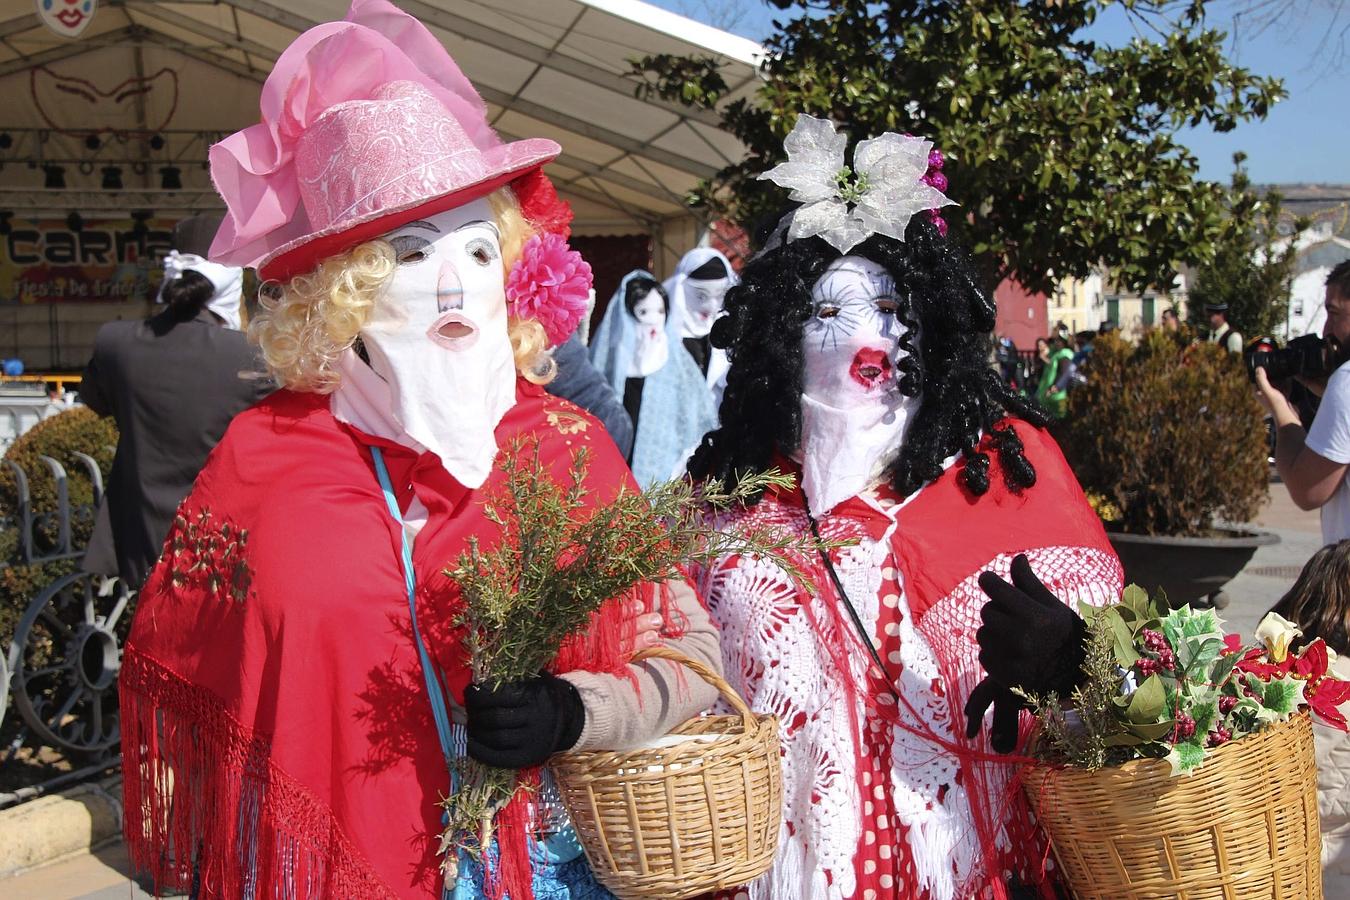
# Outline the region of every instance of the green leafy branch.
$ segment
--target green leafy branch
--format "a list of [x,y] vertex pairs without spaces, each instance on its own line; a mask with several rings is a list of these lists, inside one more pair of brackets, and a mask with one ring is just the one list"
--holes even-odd
[[[499,466],[508,474],[504,485],[484,504],[485,515],[501,530],[501,539],[489,550],[473,539],[454,565],[444,571],[461,588],[462,608],[454,623],[461,629],[475,684],[498,684],[532,677],[549,667],[567,638],[584,631],[603,603],[629,594],[640,585],[680,577],[682,565],[710,564],[727,555],[766,556],[809,590],[793,555],[818,551],[816,543],[797,535],[760,527],[724,531],[718,527],[722,515],[771,489],[791,489],[793,477],[774,470],[739,479],[731,489],[718,480],[697,484],[682,479],[664,482],[642,491],[621,488],[611,501],[597,504],[586,480],[591,457],[584,447],[574,452],[565,477],[556,479],[540,456],[538,442],[519,441],[503,449]],[[494,816],[517,790],[515,771],[490,768],[465,758],[454,761],[457,789],[442,802],[449,819],[440,844],[448,872],[454,867],[460,849],[478,855],[490,844]]]

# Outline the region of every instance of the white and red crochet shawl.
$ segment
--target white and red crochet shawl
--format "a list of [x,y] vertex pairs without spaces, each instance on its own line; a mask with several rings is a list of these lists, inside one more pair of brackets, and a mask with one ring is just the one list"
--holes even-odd
[[[783,746],[785,823],[774,868],[753,884],[725,896],[773,900],[878,900],[1001,897],[1011,876],[1045,891],[1053,878],[1045,846],[1015,782],[1020,760],[992,753],[984,731],[971,742],[964,738],[963,705],[982,675],[975,637],[984,596],[975,579],[986,569],[1007,577],[1013,556],[1026,552],[1038,577],[1063,601],[1102,604],[1120,597],[1122,568],[1053,439],[1025,423],[1012,422],[1037,473],[1036,486],[1014,495],[993,471],[989,493],[976,499],[958,482],[956,467],[903,502],[885,487],[841,503],[818,521],[823,538],[857,543],[832,553],[833,566],[880,654],[900,698],[898,703],[882,679],[818,555],[794,559],[816,589],[813,595],[763,558],[729,557],[705,573],[705,593],[722,632],[726,677],[757,711],[778,715]],[[728,521],[727,527],[770,526],[809,535],[803,494],[779,491]]]

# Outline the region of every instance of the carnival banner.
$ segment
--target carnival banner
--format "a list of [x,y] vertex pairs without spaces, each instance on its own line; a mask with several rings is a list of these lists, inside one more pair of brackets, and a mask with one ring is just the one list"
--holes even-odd
[[119,219],[72,222],[68,220],[27,220],[11,218],[6,233],[0,236],[0,302],[27,304],[52,303],[114,303],[155,297],[161,273],[163,258],[171,248],[173,219]]

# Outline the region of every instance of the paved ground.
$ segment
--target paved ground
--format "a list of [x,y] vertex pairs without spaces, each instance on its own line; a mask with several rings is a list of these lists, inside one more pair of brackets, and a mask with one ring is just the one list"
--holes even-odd
[[1282,484],[1274,483],[1271,487],[1270,501],[1254,523],[1257,527],[1276,533],[1281,538],[1280,543],[1259,548],[1247,566],[1225,589],[1232,599],[1230,606],[1219,614],[1226,623],[1226,630],[1239,632],[1250,640],[1261,617],[1292,585],[1303,565],[1322,545],[1319,513],[1299,510],[1292,502]]
[[[1302,566],[1321,544],[1320,521],[1317,513],[1297,510],[1281,484],[1272,484],[1270,501],[1254,524],[1280,535],[1280,544],[1259,548],[1246,568],[1226,589],[1232,599],[1231,605],[1221,615],[1227,623],[1227,630],[1240,632],[1249,639],[1262,615],[1291,585]],[[129,879],[125,847],[115,844],[99,851],[47,866],[0,883],[0,895],[10,900],[140,900],[151,897]]]
[[102,849],[61,862],[51,864],[8,880],[0,881],[0,894],[9,900],[131,900],[151,900],[152,895],[144,891],[128,877],[129,865],[124,845],[117,843]]

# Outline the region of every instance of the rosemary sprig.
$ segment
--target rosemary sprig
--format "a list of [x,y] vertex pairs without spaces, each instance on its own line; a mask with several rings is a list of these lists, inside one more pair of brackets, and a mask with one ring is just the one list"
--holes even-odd
[[[794,477],[774,470],[741,478],[730,490],[721,482],[668,481],[640,491],[623,488],[609,503],[595,505],[586,481],[590,458],[585,447],[574,451],[566,479],[555,479],[541,459],[537,441],[520,441],[503,448],[502,468],[508,473],[504,488],[489,498],[483,511],[501,530],[501,541],[488,551],[473,540],[446,574],[460,586],[463,604],[456,623],[461,629],[475,684],[499,684],[531,677],[548,667],[568,637],[583,630],[605,602],[624,595],[640,584],[681,577],[681,565],[712,563],[731,554],[766,556],[810,589],[788,551],[815,554],[816,546],[810,539],[765,528],[719,530],[722,515],[771,488],[791,489]],[[455,761],[457,789],[442,803],[449,817],[440,844],[448,872],[462,850],[478,856],[490,845],[492,819],[516,791],[515,771],[488,768],[466,758]]]

